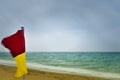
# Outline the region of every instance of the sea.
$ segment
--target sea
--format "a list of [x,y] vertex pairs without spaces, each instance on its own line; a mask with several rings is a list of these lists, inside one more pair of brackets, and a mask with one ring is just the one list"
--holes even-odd
[[[42,68],[46,70],[60,71],[64,72],[68,72],[80,74],[86,74],[91,75],[91,74],[106,77],[106,76],[110,78],[111,77],[115,78],[119,80],[120,80],[120,52],[26,52],[26,57],[28,66],[29,66],[37,68]],[[12,62],[14,61],[10,53],[8,52],[0,52],[0,64],[5,64],[1,62],[4,61],[2,62],[7,61],[8,61],[9,64],[10,60]]]

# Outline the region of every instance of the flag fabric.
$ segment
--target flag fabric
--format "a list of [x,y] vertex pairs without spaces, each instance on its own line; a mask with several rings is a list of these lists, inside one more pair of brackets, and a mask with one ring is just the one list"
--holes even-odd
[[16,63],[17,67],[15,74],[15,77],[18,78],[26,74],[27,74],[27,70],[26,59],[25,44],[24,31],[22,30],[18,30],[16,33],[10,36],[6,37],[2,40],[2,44],[7,48],[11,51],[10,52],[14,59]]

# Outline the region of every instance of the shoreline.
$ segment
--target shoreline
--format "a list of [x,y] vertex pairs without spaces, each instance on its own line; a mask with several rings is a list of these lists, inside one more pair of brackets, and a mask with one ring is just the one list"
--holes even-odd
[[[24,77],[26,77],[26,80],[109,80],[111,79],[107,79],[98,77],[87,76],[83,75],[78,75],[63,73],[58,73],[45,71],[30,69],[27,70],[29,71],[28,74]],[[21,80],[21,78],[17,79],[13,77],[13,75],[16,69],[15,67],[11,66],[1,65],[0,63],[0,77],[1,75],[0,80]]]
[[[47,66],[35,63],[27,63],[28,69],[31,71],[32,70],[34,74],[34,71],[36,71],[40,72],[38,71],[42,72],[40,71],[48,73],[61,74],[73,75],[78,76],[83,76],[88,77],[92,78],[90,77],[95,78],[102,78],[102,80],[105,80],[103,79],[108,80],[119,80],[120,78],[120,74],[116,74],[112,73],[113,74],[109,73],[106,73],[93,71],[84,69],[80,69],[68,68],[59,67],[51,66]],[[14,61],[0,60],[0,67],[4,66],[7,67],[8,67],[8,69],[12,67],[12,68],[15,67],[15,63]],[[15,71],[16,68],[14,68]],[[14,73],[16,71],[12,72]],[[87,80],[89,80],[88,78]]]

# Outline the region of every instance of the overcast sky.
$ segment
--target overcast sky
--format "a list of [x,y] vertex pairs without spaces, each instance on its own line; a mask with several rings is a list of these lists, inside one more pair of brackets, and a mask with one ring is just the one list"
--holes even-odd
[[[0,41],[5,37],[14,33],[19,29],[20,29],[20,26],[24,26],[25,28],[26,47],[27,51],[120,51],[120,0],[0,0]],[[0,51],[8,51],[1,44],[0,46]]]

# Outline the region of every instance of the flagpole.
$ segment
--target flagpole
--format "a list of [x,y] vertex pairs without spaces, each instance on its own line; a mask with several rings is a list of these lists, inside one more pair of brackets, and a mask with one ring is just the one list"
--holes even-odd
[[25,75],[23,75],[22,80],[25,80]]
[[[21,26],[21,31],[22,29],[24,34],[24,28],[25,27]],[[25,80],[25,75],[23,75],[22,78],[22,80]]]
[[24,28],[25,27],[21,26],[21,31],[22,29],[24,33]]

